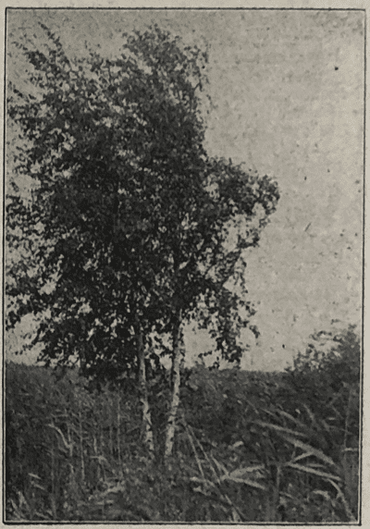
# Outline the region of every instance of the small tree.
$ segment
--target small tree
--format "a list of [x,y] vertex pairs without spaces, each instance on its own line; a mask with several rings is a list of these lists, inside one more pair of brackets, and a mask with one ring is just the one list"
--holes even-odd
[[18,243],[20,227],[22,244],[29,246],[28,263],[14,262],[9,272],[8,294],[18,302],[8,313],[9,324],[14,325],[26,313],[36,314],[40,320],[35,342],[43,341],[42,360],[67,365],[79,359],[83,373],[97,377],[137,372],[143,413],[144,438],[149,448],[153,450],[146,369],[150,354],[158,362],[156,351],[172,354],[172,390],[165,444],[165,457],[169,456],[172,450],[179,396],[180,374],[184,322],[192,320],[209,329],[222,356],[230,360],[239,360],[242,352],[238,339],[240,330],[248,325],[253,309],[246,299],[245,270],[245,249],[258,245],[259,235],[278,201],[277,185],[268,178],[249,173],[227,161],[209,157],[203,147],[205,126],[201,114],[206,55],[196,48],[184,47],[178,39],[156,27],[142,34],[123,35],[124,46],[117,58],[108,60],[94,50],[84,59],[68,58],[58,38],[42,25],[49,39],[44,50],[21,47],[33,68],[31,82],[38,89],[32,93],[21,93],[13,85],[9,89],[8,115],[21,127],[26,140],[16,157],[16,174],[31,177],[34,182],[32,196],[22,200],[14,178],[9,192],[8,229],[13,246]]

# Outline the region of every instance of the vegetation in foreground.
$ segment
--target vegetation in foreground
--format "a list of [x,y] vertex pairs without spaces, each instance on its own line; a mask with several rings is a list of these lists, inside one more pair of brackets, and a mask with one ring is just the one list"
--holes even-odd
[[[163,466],[163,417],[167,414],[162,393],[168,391],[167,372],[156,373],[150,381],[150,396],[157,449],[156,458],[151,458],[142,443],[140,404],[135,382],[128,378],[119,384],[92,388],[72,370],[62,377],[44,368],[10,364],[6,368],[6,521],[140,521],[307,522],[345,522],[358,520],[360,342],[352,327],[336,336],[316,335],[304,354],[298,356],[293,368],[281,373],[242,372],[235,369],[219,371],[200,366],[182,372],[181,401],[173,454],[167,464]],[[318,339],[331,338],[333,344],[325,355],[321,352]]]

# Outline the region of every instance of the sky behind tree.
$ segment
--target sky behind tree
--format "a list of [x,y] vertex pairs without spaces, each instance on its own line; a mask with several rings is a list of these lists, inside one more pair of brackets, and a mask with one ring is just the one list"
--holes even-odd
[[[11,42],[25,35],[41,46],[44,38],[37,22],[42,22],[59,36],[69,55],[86,54],[85,42],[92,48],[99,45],[104,54],[115,56],[118,52],[123,32],[142,30],[154,23],[180,37],[188,44],[207,48],[209,55],[207,92],[213,100],[206,118],[206,148],[210,155],[229,158],[260,174],[274,177],[279,183],[281,199],[269,225],[262,234],[259,248],[250,250],[247,272],[250,298],[256,305],[257,313],[252,322],[258,326],[261,336],[256,344],[249,334],[251,350],[243,359],[242,367],[257,369],[280,369],[290,362],[294,353],[305,345],[312,332],[329,328],[332,320],[361,325],[362,265],[363,139],[364,87],[364,15],[363,11],[309,10],[84,10],[66,9],[23,10],[8,11],[8,48],[7,79],[22,87],[27,79],[26,65]],[[209,344],[204,333],[189,333],[185,336],[189,357],[194,357]]]

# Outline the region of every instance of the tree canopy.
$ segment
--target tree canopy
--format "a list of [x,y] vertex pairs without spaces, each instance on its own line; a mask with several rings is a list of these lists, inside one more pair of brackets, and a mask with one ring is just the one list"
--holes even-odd
[[[246,296],[245,273],[245,250],[258,244],[259,236],[279,198],[277,184],[266,176],[260,177],[226,160],[209,156],[204,147],[206,125],[202,111],[207,55],[197,48],[184,46],[179,39],[155,27],[145,32],[122,36],[123,47],[115,58],[108,59],[91,49],[85,58],[68,57],[59,38],[44,25],[48,43],[41,48],[27,44],[18,45],[32,66],[28,79],[35,88],[27,92],[11,85],[8,90],[8,117],[21,128],[23,141],[15,157],[15,174],[9,178],[7,217],[7,230],[10,246],[28,247],[27,259],[13,262],[8,273],[8,297],[18,300],[7,313],[9,325],[15,325],[28,312],[40,319],[35,342],[43,342],[42,360],[67,366],[79,359],[85,374],[114,377],[138,369],[149,356],[158,364],[159,354],[171,353],[178,368],[184,321],[195,321],[214,335],[218,352],[226,359],[239,360],[243,351],[237,340],[240,330],[247,326],[254,311]],[[16,181],[23,174],[34,181],[31,195],[22,198]]]
[[147,337],[153,329],[159,333],[170,332],[181,309],[182,320],[201,313],[204,326],[214,323],[218,347],[226,355],[226,344],[235,358],[240,354],[232,340],[231,315],[235,318],[242,304],[251,311],[242,296],[231,292],[225,285],[231,277],[243,282],[243,250],[258,243],[259,233],[274,209],[278,198],[277,185],[268,178],[248,174],[230,161],[208,157],[203,146],[205,127],[200,108],[207,56],[198,49],[181,46],[180,41],[156,27],[142,34],[122,35],[125,43],[121,54],[109,61],[94,50],[84,59],[68,58],[58,38],[43,26],[49,40],[45,50],[21,46],[33,68],[31,79],[37,93],[20,93],[15,86],[10,88],[8,115],[20,125],[27,141],[18,155],[17,172],[31,176],[36,183],[31,200],[22,200],[14,189],[8,209],[8,227],[22,226],[24,240],[30,244],[37,239],[37,248],[32,253],[33,267],[15,265],[16,282],[7,293],[23,298],[16,311],[9,311],[9,322],[14,323],[27,312],[44,315],[37,338],[46,343],[42,358],[65,362],[77,354],[85,358],[86,366],[99,368],[107,360],[127,366],[135,362],[131,347],[122,349],[122,342],[130,342],[134,320],[138,317]]

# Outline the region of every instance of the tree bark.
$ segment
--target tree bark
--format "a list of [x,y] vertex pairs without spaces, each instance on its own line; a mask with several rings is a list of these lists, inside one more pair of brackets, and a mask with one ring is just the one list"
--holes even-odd
[[143,335],[139,324],[137,326],[136,330],[137,342],[138,368],[138,378],[139,394],[142,416],[142,439],[150,455],[154,455],[154,443],[152,425],[150,408],[149,405],[145,361],[145,353]]
[[182,343],[181,320],[181,312],[180,310],[173,333],[172,376],[172,383],[171,400],[169,413],[165,439],[164,462],[168,459],[172,452],[173,448],[177,415],[180,399],[180,369],[182,357]]

